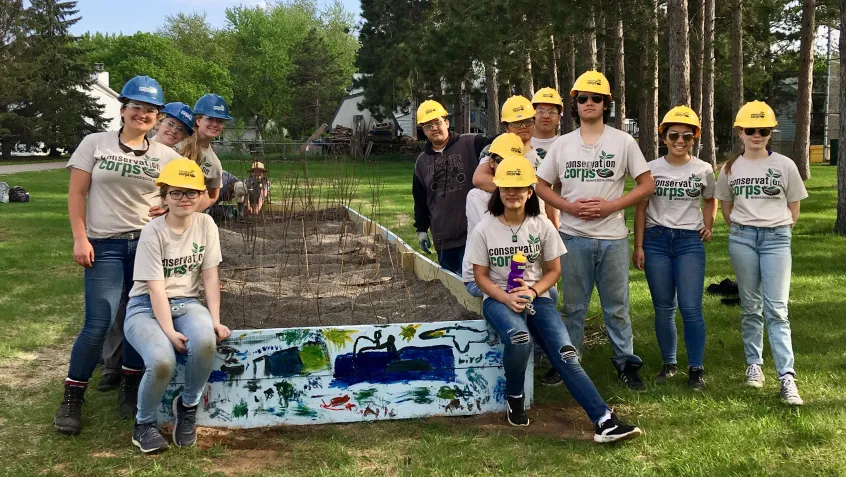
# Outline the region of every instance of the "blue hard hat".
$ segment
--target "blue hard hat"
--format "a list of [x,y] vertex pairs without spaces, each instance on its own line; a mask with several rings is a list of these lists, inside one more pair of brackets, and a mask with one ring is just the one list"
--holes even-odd
[[162,111],[166,116],[170,116],[179,121],[185,126],[188,135],[193,135],[194,118],[194,114],[191,108],[187,104],[179,102],[174,102],[166,104],[162,110]]
[[193,110],[195,115],[202,115],[227,120],[231,120],[232,119],[229,113],[229,106],[221,96],[214,94],[206,94],[197,100]]
[[164,95],[161,85],[154,79],[147,76],[137,76],[127,81],[124,85],[118,98],[121,102],[125,102],[129,100],[133,100],[148,103],[161,108],[164,104]]

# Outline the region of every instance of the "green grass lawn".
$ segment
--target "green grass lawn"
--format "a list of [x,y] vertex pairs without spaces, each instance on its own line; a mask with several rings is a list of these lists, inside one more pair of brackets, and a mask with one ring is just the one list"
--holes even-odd
[[[706,392],[688,392],[683,374],[668,386],[656,387],[651,381],[661,364],[652,321],[652,307],[643,273],[631,268],[631,312],[635,333],[635,351],[647,362],[643,374],[650,388],[644,393],[632,393],[618,383],[610,365],[611,348],[603,346],[587,351],[583,364],[605,398],[623,417],[640,425],[646,435],[632,442],[603,447],[590,443],[591,426],[564,388],[536,389],[537,407],[528,431],[513,430],[501,418],[438,419],[223,432],[208,430],[201,434],[201,449],[173,449],[158,457],[142,457],[130,443],[132,423],[117,421],[116,393],[88,392],[82,434],[73,438],[56,434],[50,425],[62,393],[61,386],[72,340],[82,323],[82,271],[72,260],[72,242],[66,214],[67,171],[62,170],[5,176],[7,182],[23,185],[33,195],[30,204],[0,204],[0,320],[5,330],[0,341],[0,475],[395,475],[727,475],[840,475],[846,473],[846,433],[839,427],[846,412],[846,332],[842,323],[846,301],[846,239],[832,235],[836,200],[836,169],[822,166],[812,168],[813,178],[807,185],[810,195],[794,233],[794,261],[790,311],[800,390],[807,405],[794,410],[781,403],[768,346],[765,352],[767,383],[761,392],[743,387],[745,365],[739,331],[740,309],[723,307],[717,298],[706,296],[704,306],[708,331],[706,353]],[[340,172],[354,170],[360,181],[352,206],[374,217],[413,244],[411,184],[413,160],[374,161],[343,164],[324,160],[310,163],[306,173],[316,186],[327,187]],[[707,245],[706,285],[733,275],[727,252],[727,229],[719,217],[712,244]],[[279,194],[283,177],[306,172],[300,163],[270,163]],[[241,176],[247,168],[247,161],[227,160],[224,167]],[[602,320],[596,295],[589,314],[593,323]],[[377,211],[369,184],[383,184]],[[684,348],[680,341],[679,365],[686,367]]]

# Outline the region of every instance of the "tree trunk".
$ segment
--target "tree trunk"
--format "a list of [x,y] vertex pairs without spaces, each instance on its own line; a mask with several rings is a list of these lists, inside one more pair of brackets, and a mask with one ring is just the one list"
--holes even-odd
[[605,74],[606,72],[606,13],[600,1],[597,3],[598,17],[596,38],[597,44],[597,70]]
[[[691,58],[691,107],[702,120],[702,99],[704,52],[704,7],[705,0],[692,0],[690,12],[692,29],[690,30]],[[700,139],[696,139],[693,146],[693,154],[699,157],[701,149],[701,143]]]
[[570,99],[569,92],[575,82],[576,75],[575,52],[575,44],[570,36],[562,46],[564,50],[565,73],[564,82],[564,88],[560,93],[564,102],[562,128],[562,134],[566,134],[575,130],[575,122],[570,110]]
[[614,31],[614,70],[615,82],[614,93],[616,98],[615,105],[615,128],[623,130],[626,117],[625,61],[624,50],[624,27],[621,7],[618,5],[615,12]]
[[461,89],[461,82],[455,85],[455,92],[453,98],[453,103],[454,105],[452,109],[453,113],[453,123],[454,131],[458,134],[463,134],[467,132],[464,128],[463,108],[462,101],[463,97]]
[[[733,123],[737,113],[743,104],[743,69],[742,30],[742,20],[743,0],[731,0],[732,19],[730,39],[731,47],[731,53],[732,83],[731,92],[732,106],[731,119]],[[733,151],[740,152],[741,144],[737,135],[733,133]]]
[[462,101],[464,128],[465,133],[472,133],[472,109],[471,98],[469,92],[469,88],[463,88]]
[[[839,150],[837,169],[837,189],[838,193],[837,204],[837,213],[834,230],[837,234],[846,235],[846,147],[841,146]],[[846,104],[846,88],[842,87],[846,84],[846,68],[841,66],[839,69],[840,88],[839,101],[840,120],[839,135],[842,141],[846,136]],[[840,58],[846,58],[846,35],[842,34],[846,25],[846,0],[840,0],[840,29],[841,33],[839,41],[839,48]]]
[[531,52],[527,50],[524,63],[523,74],[521,77],[521,85],[522,95],[530,99],[534,96],[534,82],[532,68]]
[[494,60],[485,65],[485,70],[487,101],[487,125],[486,136],[492,136],[499,133],[500,116],[498,100],[498,91],[497,72]]
[[652,160],[658,157],[658,75],[659,71],[658,56],[658,0],[651,0],[648,15],[648,29],[646,50],[646,69],[645,73],[646,99],[645,123],[641,125],[641,141],[646,140],[644,154],[647,160]]
[[715,55],[714,51],[715,27],[715,0],[703,0],[705,5],[704,47],[703,77],[702,112],[701,120],[702,124],[702,152],[700,159],[716,167],[716,158],[714,124],[714,90],[715,72],[714,67]]
[[554,35],[550,35],[549,40],[550,40],[549,59],[550,85],[554,90],[559,91],[558,62],[558,52],[556,48],[556,44]]
[[793,159],[796,163],[802,180],[808,180],[810,176],[809,153],[810,141],[811,99],[813,79],[813,52],[815,33],[815,14],[816,0],[802,0],[802,19],[799,62],[797,107],[796,116],[796,133],[793,148]]
[[597,54],[596,31],[595,13],[593,7],[588,7],[588,16],[584,32],[583,53],[583,58],[586,70],[595,70],[597,67]]
[[670,106],[685,105],[690,105],[690,65],[689,54],[688,23],[687,0],[669,0],[667,8],[667,21],[669,52],[669,82]]

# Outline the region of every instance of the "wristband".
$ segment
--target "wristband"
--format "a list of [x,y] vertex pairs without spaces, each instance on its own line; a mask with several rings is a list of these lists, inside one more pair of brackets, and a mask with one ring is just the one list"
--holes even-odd
[[539,294],[537,290],[532,286],[531,286],[527,288],[535,293],[535,298],[536,300],[539,296]]

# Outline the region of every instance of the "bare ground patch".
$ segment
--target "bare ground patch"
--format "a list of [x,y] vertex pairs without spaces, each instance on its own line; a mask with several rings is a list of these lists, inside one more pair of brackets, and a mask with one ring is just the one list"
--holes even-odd
[[42,388],[48,385],[57,383],[66,375],[70,356],[70,343],[42,347],[36,351],[18,353],[9,358],[0,359],[0,386],[7,386],[14,389],[21,389]]

